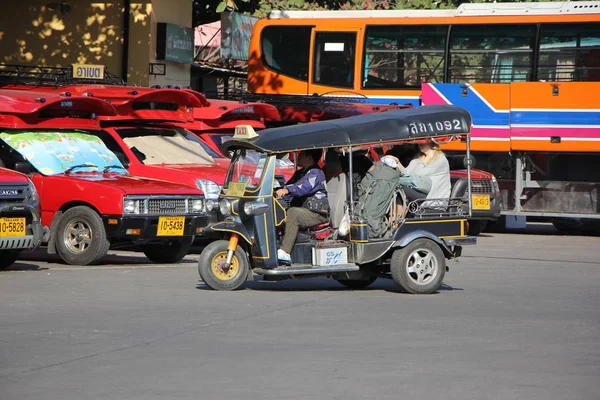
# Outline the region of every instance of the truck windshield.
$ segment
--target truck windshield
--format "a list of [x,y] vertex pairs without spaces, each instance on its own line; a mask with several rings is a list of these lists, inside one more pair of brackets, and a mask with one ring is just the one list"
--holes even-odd
[[42,174],[47,175],[63,174],[67,171],[79,172],[102,171],[108,166],[112,166],[111,172],[127,174],[117,156],[108,149],[99,137],[81,132],[67,131],[10,131],[0,133],[0,141],[18,153],[11,152],[11,157],[13,162],[27,161]]
[[244,187],[250,189],[257,188],[260,183],[267,158],[267,154],[258,152],[251,150],[242,149],[235,152],[232,159],[232,164],[230,167],[226,181],[226,189],[235,186],[244,185]]
[[166,164],[198,164],[209,165],[214,164],[213,157],[219,157],[212,149],[192,134],[183,129],[169,129],[147,128],[127,128],[117,129],[117,132],[121,137],[125,143],[136,155],[140,161],[147,165]]

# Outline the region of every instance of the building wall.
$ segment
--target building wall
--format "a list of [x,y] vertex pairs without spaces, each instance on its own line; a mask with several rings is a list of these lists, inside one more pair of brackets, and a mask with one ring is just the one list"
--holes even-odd
[[0,17],[0,62],[7,64],[42,65],[47,66],[67,66],[74,63],[103,64],[109,72],[121,76],[122,71],[123,37],[123,0],[92,2],[85,0],[70,0],[71,11],[62,13],[59,9],[51,10],[47,7],[48,0],[11,0],[4,5]]
[[[0,15],[0,63],[13,64],[56,66],[67,66],[74,63],[103,64],[107,71],[125,79],[129,83],[143,86],[160,85],[173,85],[186,86],[190,85],[190,65],[156,60],[156,35],[158,22],[164,22],[191,27],[193,0],[131,0],[130,4],[128,41],[124,40],[125,24],[125,0],[100,1],[78,0],[70,0],[66,3],[71,6],[71,10],[63,13],[60,9],[50,10],[47,5],[54,2],[47,0],[9,0],[11,6],[5,7]],[[166,66],[164,76],[153,75],[149,74],[149,64],[158,62]],[[127,76],[123,77],[123,57],[127,57]],[[128,43],[127,51],[124,51],[124,43]]]

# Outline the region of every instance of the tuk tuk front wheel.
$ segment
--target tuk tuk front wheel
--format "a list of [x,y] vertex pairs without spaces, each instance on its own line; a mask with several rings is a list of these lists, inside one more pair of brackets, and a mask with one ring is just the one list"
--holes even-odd
[[246,254],[242,248],[238,245],[229,266],[226,264],[229,242],[225,240],[217,240],[206,246],[199,257],[198,269],[200,277],[206,285],[212,289],[220,291],[231,291],[240,288],[245,282],[247,278],[249,265]]
[[404,248],[396,250],[393,254],[390,267],[393,280],[398,285],[407,292],[414,294],[429,294],[433,293],[439,289],[443,281],[446,269],[444,253],[438,245],[429,239],[421,238],[412,242]]

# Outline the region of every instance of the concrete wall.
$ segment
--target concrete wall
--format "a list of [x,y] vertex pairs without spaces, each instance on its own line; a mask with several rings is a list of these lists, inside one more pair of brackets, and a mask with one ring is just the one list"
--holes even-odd
[[[62,13],[59,9],[51,10],[46,6],[52,1],[46,0],[3,0],[0,15],[0,63],[53,66],[67,66],[73,63],[103,64],[109,72],[122,77],[123,55],[127,54],[127,82],[144,86],[153,85],[175,85],[186,86],[190,85],[190,66],[166,61],[156,61],[156,34],[158,21],[191,27],[192,17],[192,0],[149,0],[141,1],[131,0],[129,23],[129,44],[127,53],[123,50],[125,23],[125,0],[100,1],[78,0],[70,0],[66,3],[71,6],[71,11]],[[166,76],[149,76],[149,63],[155,62],[166,64]]]
[[49,66],[65,66],[75,63],[103,64],[111,72],[120,76],[122,71],[123,13],[123,0],[92,2],[84,0],[72,0],[67,3],[71,6],[71,11],[62,14],[60,10],[51,10],[47,8],[48,0],[29,0],[25,1],[11,0],[3,2],[0,14],[0,62],[10,64],[42,65]]

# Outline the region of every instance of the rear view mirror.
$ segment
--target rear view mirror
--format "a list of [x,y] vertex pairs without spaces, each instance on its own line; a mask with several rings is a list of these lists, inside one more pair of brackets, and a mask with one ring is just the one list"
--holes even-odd
[[22,173],[27,174],[33,173],[35,171],[32,165],[27,161],[17,161],[19,162],[15,162],[15,170]]
[[466,168],[470,165],[471,168],[474,168],[476,164],[476,160],[474,156],[472,155],[471,154],[469,159],[467,156],[464,157],[463,162],[464,167]]

